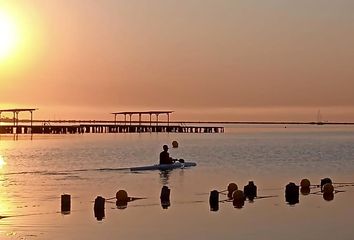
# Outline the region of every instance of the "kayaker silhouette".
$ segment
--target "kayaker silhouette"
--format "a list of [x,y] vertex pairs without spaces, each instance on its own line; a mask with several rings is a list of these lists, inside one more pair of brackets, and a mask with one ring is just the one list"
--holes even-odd
[[160,154],[160,164],[171,164],[175,162],[176,160],[171,158],[169,155],[168,150],[169,149],[167,145],[163,145],[163,150]]

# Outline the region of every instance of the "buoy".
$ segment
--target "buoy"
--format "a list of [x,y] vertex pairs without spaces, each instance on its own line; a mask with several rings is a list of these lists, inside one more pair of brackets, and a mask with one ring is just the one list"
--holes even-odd
[[94,207],[94,214],[97,220],[100,221],[105,217],[105,198],[101,197],[102,196],[97,196],[95,200]]
[[216,190],[214,190],[210,192],[209,205],[210,203],[210,211],[218,211],[219,207],[219,192]]
[[71,210],[71,195],[67,194],[63,194],[62,196],[61,194],[61,212],[70,212]]
[[160,199],[161,201],[161,205],[163,209],[167,209],[170,205],[170,190],[167,186],[163,186],[161,190]]
[[310,186],[310,181],[307,179],[302,179],[300,185],[302,188],[309,188]]
[[177,141],[173,141],[172,144],[173,149],[174,148],[178,148],[178,144],[179,145]]
[[119,190],[116,194],[116,198],[118,202],[128,202],[129,200],[127,192],[124,190]]
[[116,200],[117,198],[116,205],[118,209],[125,209],[127,206],[130,199],[128,196],[127,192],[124,190],[119,190],[116,194]]
[[243,192],[244,191],[239,190],[235,190],[232,195],[233,199],[233,206],[236,208],[242,208],[244,205],[245,200],[245,196]]
[[323,191],[323,186],[327,183],[328,183],[332,184],[332,180],[329,178],[323,178],[325,179],[321,179],[321,185],[320,183],[321,187],[321,191]]
[[298,186],[294,183],[290,182],[290,183],[286,185],[285,193],[285,197],[286,201],[287,202],[291,205],[293,205],[299,203],[299,186]]
[[332,184],[331,183],[327,183],[323,185],[323,193],[325,194],[329,194],[334,192],[334,188]]
[[249,181],[248,185],[244,186],[244,194],[246,198],[247,198],[251,201],[253,201],[254,198],[257,197],[257,186],[253,184],[255,183],[253,181]]
[[334,193],[323,193],[323,199],[327,201],[332,201],[334,198]]
[[129,201],[116,201],[116,205],[118,209],[123,209],[127,208],[128,202]]
[[228,198],[232,199],[232,195],[235,190],[238,190],[238,187],[236,183],[230,183],[227,188],[228,193],[227,197],[228,195]]

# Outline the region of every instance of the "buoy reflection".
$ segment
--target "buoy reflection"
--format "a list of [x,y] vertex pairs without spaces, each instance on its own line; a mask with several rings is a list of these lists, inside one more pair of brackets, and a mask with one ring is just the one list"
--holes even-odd
[[233,206],[238,209],[241,209],[244,205],[245,201],[239,200],[234,199],[233,202]]
[[311,190],[310,191],[310,187],[301,187],[301,189],[300,190],[302,195],[309,195]]
[[334,200],[334,193],[333,192],[331,193],[324,193],[323,195],[323,199],[327,201],[331,201]]
[[116,205],[118,209],[126,209],[128,205],[128,201],[116,201]]

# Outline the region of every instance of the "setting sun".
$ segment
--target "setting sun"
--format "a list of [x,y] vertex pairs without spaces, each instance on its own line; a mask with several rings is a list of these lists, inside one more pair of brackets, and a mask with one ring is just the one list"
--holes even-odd
[[1,11],[0,12],[0,60],[4,59],[5,58],[9,55],[10,55],[13,49],[15,48],[17,40],[16,26],[8,15]]

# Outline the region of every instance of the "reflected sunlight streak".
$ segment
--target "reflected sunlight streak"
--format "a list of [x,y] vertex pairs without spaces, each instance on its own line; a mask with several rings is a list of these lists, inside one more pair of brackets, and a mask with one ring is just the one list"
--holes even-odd
[[6,163],[3,157],[0,155],[0,169],[2,169],[6,164]]

